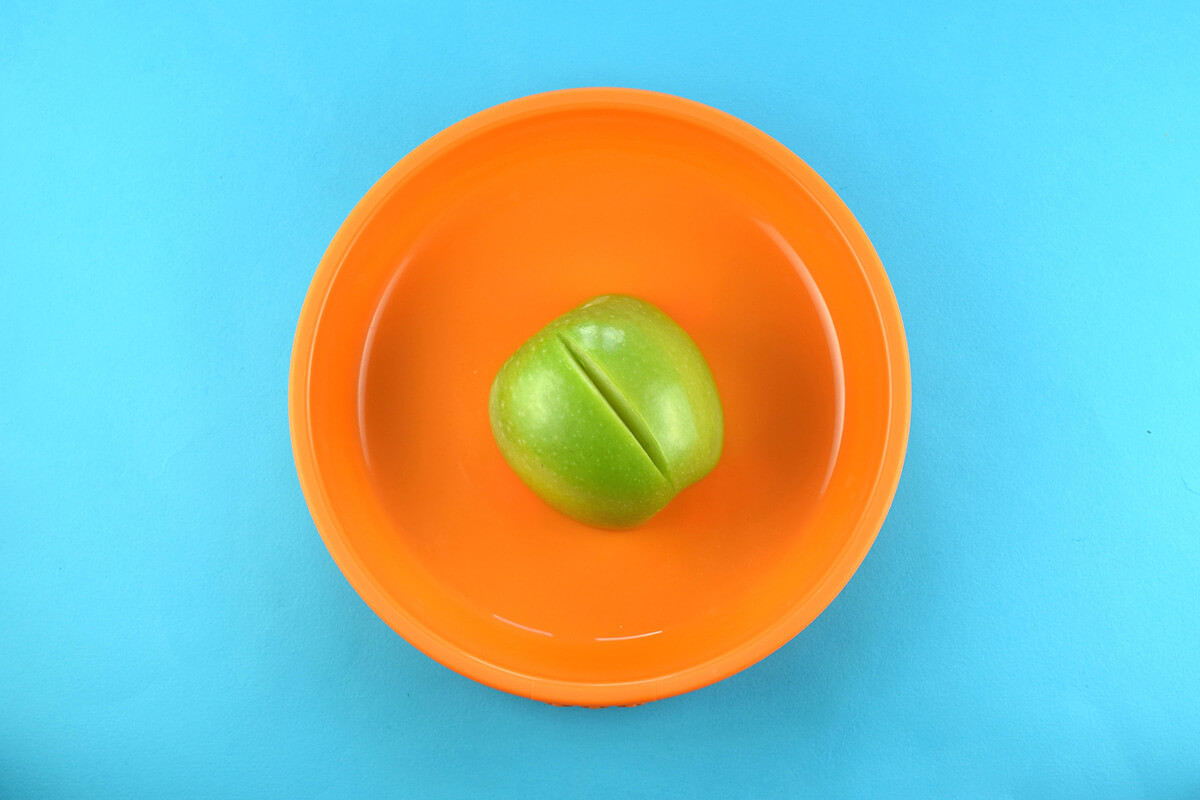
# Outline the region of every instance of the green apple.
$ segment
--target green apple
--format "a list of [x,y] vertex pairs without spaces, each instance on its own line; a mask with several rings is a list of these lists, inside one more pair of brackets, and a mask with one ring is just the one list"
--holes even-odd
[[492,385],[489,406],[491,426],[502,455],[524,483],[553,507],[582,522],[605,528],[628,528],[645,522],[662,509],[681,490],[705,476],[719,461],[723,439],[723,413],[710,370],[694,342],[671,318],[650,303],[628,296],[609,295],[596,298],[550,322],[503,364]]

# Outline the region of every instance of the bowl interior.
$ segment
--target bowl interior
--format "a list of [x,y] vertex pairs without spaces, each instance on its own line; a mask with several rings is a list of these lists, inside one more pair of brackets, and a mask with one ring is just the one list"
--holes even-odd
[[[745,665],[755,644],[786,626],[775,647],[814,617],[855,569],[881,522],[864,517],[885,472],[885,451],[894,420],[895,358],[862,253],[828,209],[830,191],[798,161],[782,164],[766,137],[701,105],[583,96],[529,105],[449,130],[410,155],[365,198],[328,251],[305,309],[312,314],[299,369],[300,425],[308,441],[296,451],[318,526],[350,579],[386,621],[431,655],[492,685],[559,702],[584,702],[570,687],[609,687],[613,700],[645,699],[670,692],[653,684],[684,672],[719,677]],[[546,322],[596,294],[629,293],[659,305],[694,338],[712,369],[725,411],[725,448],[718,467],[644,527],[623,533],[589,528],[553,511],[522,484],[501,457],[488,428],[489,384],[503,361]]]

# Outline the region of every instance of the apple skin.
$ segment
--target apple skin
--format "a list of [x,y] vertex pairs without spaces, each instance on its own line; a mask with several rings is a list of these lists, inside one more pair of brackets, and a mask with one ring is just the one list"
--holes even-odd
[[695,343],[671,318],[650,303],[625,295],[606,295],[594,299],[553,320],[517,350],[501,367],[491,387],[489,410],[492,431],[503,457],[523,482],[551,506],[580,521],[598,527],[620,529],[642,524],[661,510],[680,491],[708,474],[719,461],[723,442],[723,412],[711,372]]

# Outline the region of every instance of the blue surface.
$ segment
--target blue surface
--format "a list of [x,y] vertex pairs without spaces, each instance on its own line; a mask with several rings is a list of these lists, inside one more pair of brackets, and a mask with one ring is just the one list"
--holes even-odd
[[[692,3],[643,11],[640,4],[336,5],[208,3],[197,9],[9,2],[0,9],[0,406],[0,797],[749,797],[1194,798],[1200,796],[1200,15],[1196,4],[1019,3],[984,12],[962,2],[761,6],[750,13]],[[313,269],[340,222],[375,179],[418,142],[465,115],[518,95],[576,85],[632,85],[680,94],[726,109],[774,135],[814,166],[854,209],[889,270],[905,318],[912,356],[914,407],[908,463],[888,522],[857,576],[821,618],[773,657],[717,686],[634,710],[556,709],[487,689],[436,665],[390,632],[352,592],[316,535],[293,472],[286,417],[286,378],[294,324]]]

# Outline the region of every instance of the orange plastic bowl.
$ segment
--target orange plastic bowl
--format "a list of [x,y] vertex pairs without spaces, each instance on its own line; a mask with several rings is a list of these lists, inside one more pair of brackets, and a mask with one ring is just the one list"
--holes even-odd
[[[338,565],[361,596],[394,630],[438,662],[490,686],[552,703],[594,706],[640,703],[702,687],[747,667],[789,641],[827,606],[861,563],[884,519],[901,472],[909,422],[910,388],[905,336],[891,286],[866,236],[837,195],[795,155],[762,132],[720,111],[674,96],[624,89],[581,89],[526,97],[483,111],[434,136],[395,165],[361,200],[337,233],[316,272],[298,323],[290,376],[290,423],[299,478],[318,529]],[[590,528],[555,512],[523,485],[503,460],[489,430],[489,385],[504,360],[545,323],[587,299],[603,293],[635,294],[660,306],[692,335],[711,366],[725,410],[725,448],[718,467],[642,528],[622,533]]]

